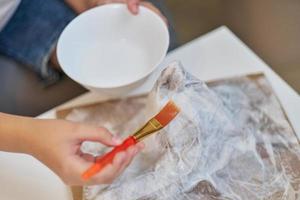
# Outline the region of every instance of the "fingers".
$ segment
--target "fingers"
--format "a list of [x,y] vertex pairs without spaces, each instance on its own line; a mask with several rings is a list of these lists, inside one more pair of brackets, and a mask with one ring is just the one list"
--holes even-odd
[[115,179],[125,170],[132,161],[137,154],[144,148],[144,143],[139,143],[130,147],[125,151],[118,153],[114,158],[111,164],[109,164],[106,166],[98,173],[89,180],[84,182],[80,176],[89,168],[94,164],[95,160],[95,156],[85,153],[83,153],[79,150],[72,156],[68,159],[64,160],[63,169],[57,171],[60,171],[59,175],[67,185],[88,185],[103,184],[107,184],[111,183]]
[[118,170],[116,174],[115,173],[115,177],[121,176],[120,175],[128,166],[132,161],[134,157],[138,152],[138,148],[134,146],[133,146],[129,148],[126,152],[128,156],[127,157],[125,161],[120,165]]
[[104,167],[100,172],[91,178],[88,182],[88,184],[92,184],[92,185],[101,183],[102,184],[108,184],[112,182],[117,176],[119,169],[128,158],[129,154],[125,151],[117,154],[114,158],[113,162]]
[[92,184],[90,185],[102,183],[108,184],[112,182],[116,178],[125,170],[132,161],[137,154],[143,149],[143,144],[139,144],[141,145],[136,145],[129,148],[125,151],[119,153],[115,156],[113,161],[112,164],[107,165],[104,169],[93,177],[91,179],[87,184]]
[[86,161],[91,162],[89,163],[94,163],[95,159],[95,156],[92,155],[87,153],[83,153],[79,156],[82,158]]
[[106,128],[102,127],[87,126],[83,125],[83,127],[81,127],[79,132],[81,137],[80,138],[81,141],[79,142],[87,141],[85,140],[90,141],[99,142],[105,145],[110,146],[114,146],[118,145],[122,143],[121,139],[115,136],[109,131]]
[[145,146],[146,145],[142,142],[140,142],[135,145],[138,147],[139,151],[141,151]]
[[126,3],[129,10],[132,14],[137,15],[139,10],[139,6],[140,0],[126,0]]

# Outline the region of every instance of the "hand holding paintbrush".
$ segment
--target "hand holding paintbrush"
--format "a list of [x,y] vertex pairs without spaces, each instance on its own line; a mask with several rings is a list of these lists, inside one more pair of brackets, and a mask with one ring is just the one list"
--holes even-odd
[[82,179],[86,181],[99,172],[105,167],[109,164],[112,163],[117,153],[124,151],[130,147],[136,144],[142,140],[146,137],[156,132],[166,126],[179,112],[179,108],[175,105],[173,101],[169,101],[158,114],[147,122],[142,128],[137,131],[131,136],[128,137],[121,145],[117,146],[112,150],[106,154],[96,159],[95,163],[88,169],[82,174]]

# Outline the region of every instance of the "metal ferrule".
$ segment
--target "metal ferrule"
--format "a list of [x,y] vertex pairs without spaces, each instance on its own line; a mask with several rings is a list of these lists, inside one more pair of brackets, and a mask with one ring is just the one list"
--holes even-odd
[[140,141],[146,137],[159,130],[163,128],[163,126],[154,118],[151,119],[151,120],[147,122],[144,126],[133,134],[133,137],[138,141]]

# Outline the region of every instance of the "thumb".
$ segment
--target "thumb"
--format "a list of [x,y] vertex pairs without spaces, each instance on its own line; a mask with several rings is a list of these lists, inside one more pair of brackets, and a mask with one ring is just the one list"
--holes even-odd
[[88,140],[89,141],[99,142],[105,145],[110,146],[114,146],[118,145],[122,143],[121,139],[118,137],[113,135],[110,131],[103,127],[95,127],[92,126],[85,128],[85,130],[81,130],[81,142],[84,141]]
[[138,12],[140,0],[126,0],[127,6],[130,12],[135,15],[139,13]]

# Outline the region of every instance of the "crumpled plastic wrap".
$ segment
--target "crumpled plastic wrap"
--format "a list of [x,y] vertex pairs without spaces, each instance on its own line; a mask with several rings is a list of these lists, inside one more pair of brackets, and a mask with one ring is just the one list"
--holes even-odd
[[[245,77],[216,81],[208,84],[208,86],[188,73],[176,63],[172,63],[169,67],[165,69],[147,99],[142,97],[118,102],[119,109],[113,108],[111,116],[119,115],[122,119],[112,127],[114,117],[111,118],[112,124],[103,124],[118,132],[127,135],[131,133],[155,113],[171,98],[181,109],[180,114],[164,129],[158,134],[145,139],[146,149],[139,155],[135,159],[122,176],[111,185],[91,186],[84,187],[84,198],[88,200],[172,200],[201,199],[205,200],[230,199],[242,200],[247,199],[286,199],[293,200],[300,199],[300,152],[299,141],[295,135],[267,81],[264,76],[256,77],[255,81]],[[91,115],[94,120],[101,120],[89,111],[75,110],[67,116],[70,120],[91,122]],[[103,147],[86,144],[83,149],[100,155],[103,151]]]

